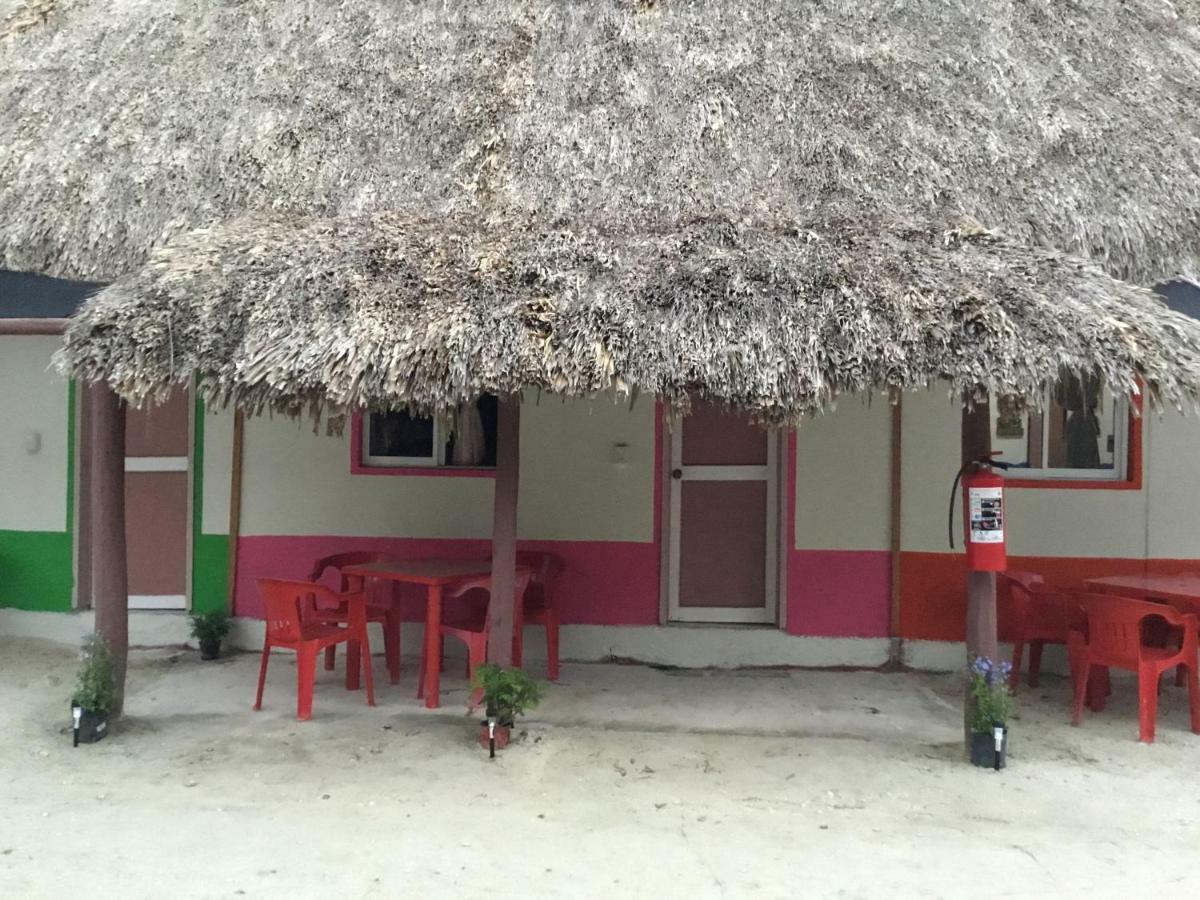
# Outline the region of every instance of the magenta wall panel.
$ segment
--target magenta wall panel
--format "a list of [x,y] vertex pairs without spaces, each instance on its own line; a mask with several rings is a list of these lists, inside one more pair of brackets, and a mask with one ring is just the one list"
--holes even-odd
[[792,550],[789,555],[787,574],[787,632],[796,635],[842,637],[887,637],[890,596],[890,553],[883,551]]
[[[522,541],[519,549],[554,552],[562,556],[566,564],[559,600],[563,624],[650,625],[658,624],[659,552],[657,544],[628,542]],[[238,575],[235,606],[236,615],[262,618],[261,600],[254,580],[265,577],[306,578],[314,560],[326,554],[357,550],[378,550],[398,559],[444,558],[481,559],[490,555],[490,541],[482,540],[404,539],[327,536],[251,536],[239,540]],[[412,620],[423,619],[424,596],[420,589],[405,588],[405,613]]]

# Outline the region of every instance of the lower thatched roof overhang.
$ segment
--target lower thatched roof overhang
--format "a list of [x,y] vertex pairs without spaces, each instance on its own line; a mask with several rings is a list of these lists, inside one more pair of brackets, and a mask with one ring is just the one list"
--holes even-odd
[[693,396],[743,409],[765,424],[793,424],[850,392],[905,389],[940,381],[967,397],[986,391],[1039,403],[1044,387],[1065,372],[1100,374],[1116,394],[1147,392],[1153,404],[1193,405],[1200,394],[1200,323],[1168,309],[1153,292],[1114,279],[1087,261],[1014,243],[975,224],[840,222],[764,225],[715,219],[617,234],[564,224],[516,224],[499,232],[461,220],[433,220],[395,214],[335,218],[280,216],[247,218],[190,233],[160,249],[143,269],[113,283],[86,303],[69,328],[58,362],[66,374],[107,384],[135,404],[192,378],[208,403],[297,413],[358,408],[404,408],[441,414],[485,392],[507,396],[530,386],[563,395],[647,394],[685,409]]

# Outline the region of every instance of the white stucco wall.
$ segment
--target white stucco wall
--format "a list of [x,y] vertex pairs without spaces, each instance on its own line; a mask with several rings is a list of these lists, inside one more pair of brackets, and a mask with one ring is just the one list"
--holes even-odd
[[951,483],[960,464],[961,428],[961,410],[952,403],[944,389],[936,388],[908,392],[903,395],[901,468],[902,476],[901,517],[902,550],[923,552],[949,552],[946,529],[946,514]]
[[797,433],[795,547],[802,549],[886,550],[890,545],[890,467],[891,409],[885,396],[843,398],[836,409],[803,423]]
[[[350,475],[349,438],[314,435],[308,423],[260,418],[247,420],[242,527],[245,535],[322,534],[485,539],[490,534],[492,481],[485,478]],[[522,413],[521,535],[530,539],[652,541],[653,537],[654,412],[652,403],[640,403],[632,410],[606,400],[571,402],[529,395]],[[1143,490],[1018,488],[1008,491],[1010,552],[1016,555],[1200,559],[1200,483],[1191,470],[1200,446],[1200,417],[1148,414],[1142,427],[1145,458]],[[882,399],[845,398],[835,411],[804,423],[796,436],[796,549],[886,550],[889,545],[890,406]],[[903,548],[908,551],[945,553],[947,496],[959,462],[961,412],[944,389],[907,392],[903,408],[902,508]],[[224,533],[227,529],[232,414],[222,413],[205,417],[204,532]],[[626,465],[612,464],[612,445],[628,443]]]
[[[1147,556],[1147,502],[1151,503],[1150,521],[1154,532],[1161,535],[1150,551],[1152,556],[1172,555],[1163,551],[1185,545],[1171,536],[1180,530],[1179,522],[1200,499],[1200,482],[1176,479],[1176,490],[1171,494],[1159,492],[1147,497],[1146,490],[1011,488],[1005,493],[1008,510],[1008,549],[1012,555],[1141,558]],[[923,552],[947,552],[946,519],[950,486],[961,459],[961,411],[941,388],[904,395],[902,529],[904,550]],[[1156,470],[1169,471],[1200,433],[1199,425],[1172,415],[1161,420],[1150,416],[1144,423],[1144,443],[1147,449],[1160,445],[1148,455],[1147,483],[1163,477]],[[956,544],[961,533],[960,512],[956,509]],[[1200,558],[1195,542],[1187,555]]]
[[[60,339],[52,336],[0,336],[0,449],[0,530],[43,531],[61,532],[66,529],[68,481],[68,381],[48,369],[51,356],[60,344]],[[27,445],[30,440],[40,441],[40,449],[31,454]]]
[[[242,529],[244,535],[314,534],[446,538],[485,538],[491,535],[493,480],[475,477],[351,475],[349,427],[340,438],[313,433],[311,424],[280,419],[248,418],[244,438]],[[609,400],[569,401],[529,393],[522,410],[519,530],[525,539],[652,541],[653,535],[654,405],[641,401],[632,409]],[[217,509],[219,485],[209,485],[209,458],[229,457],[226,449],[210,454],[206,448],[205,530],[219,528],[218,520],[209,520],[208,491],[213,490],[214,516],[227,515],[227,504]],[[612,463],[613,443],[627,443],[625,464]]]
[[204,432],[201,531],[206,534],[229,534],[229,520],[230,488],[232,472],[233,411],[227,410],[214,412],[206,411],[202,419]]
[[1144,454],[1148,464],[1144,472],[1144,485],[1149,513],[1147,520],[1146,539],[1149,557],[1170,559],[1200,559],[1200,475],[1196,466],[1200,461],[1200,415],[1184,415],[1172,412],[1161,415],[1151,414],[1146,417],[1145,425]]

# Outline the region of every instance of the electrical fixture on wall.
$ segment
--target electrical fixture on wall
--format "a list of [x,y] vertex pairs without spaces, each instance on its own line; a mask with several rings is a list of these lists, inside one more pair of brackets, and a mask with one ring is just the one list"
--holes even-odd
[[613,444],[611,449],[610,460],[613,465],[619,467],[624,467],[627,463],[627,458],[628,444],[623,442],[618,442]]
[[40,432],[31,430],[25,433],[23,445],[26,453],[30,455],[35,455],[40,452],[42,445],[42,436]]

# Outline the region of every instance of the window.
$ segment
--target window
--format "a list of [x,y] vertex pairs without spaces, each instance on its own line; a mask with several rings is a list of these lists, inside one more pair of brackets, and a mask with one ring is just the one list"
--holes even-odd
[[407,412],[365,413],[362,418],[361,465],[367,468],[439,467],[446,468],[486,468],[495,466],[496,451],[497,402],[495,396],[485,395],[472,406],[464,408],[451,424],[429,417],[413,416]]
[[1016,467],[1008,474],[1012,479],[1099,480],[1124,481],[1128,476],[1128,442],[1130,430],[1130,413],[1128,401],[1110,396],[1099,378],[1081,379],[1070,375],[1061,381],[1046,395],[1042,410],[1023,410],[1010,398],[1002,397],[992,405],[992,448],[1001,453],[999,459]]

